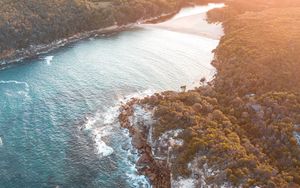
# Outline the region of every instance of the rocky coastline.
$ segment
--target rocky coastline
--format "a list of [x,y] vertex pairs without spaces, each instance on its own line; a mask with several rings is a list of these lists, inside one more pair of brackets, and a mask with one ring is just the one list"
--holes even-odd
[[137,105],[143,106],[139,99],[133,98],[128,102],[120,107],[120,111],[119,120],[121,127],[129,130],[129,133],[132,139],[132,143],[133,147],[137,149],[139,153],[139,158],[136,163],[138,171],[141,175],[145,175],[149,180],[153,188],[167,188],[171,187],[171,172],[169,168],[166,160],[157,159],[153,153],[151,145],[148,141],[149,131],[149,127],[145,126],[143,122],[133,123],[132,119],[134,115],[134,107]]
[[[154,117],[155,121],[153,134],[157,141],[167,132],[184,129],[180,137],[183,141],[183,145],[179,149],[171,163],[185,165],[160,169],[156,176],[172,171],[172,176],[168,181],[172,181],[176,174],[183,177],[191,177],[190,172],[195,175],[200,184],[189,184],[185,187],[299,187],[300,183],[299,142],[299,105],[300,101],[299,88],[299,79],[296,75],[300,68],[299,63],[299,31],[299,2],[291,1],[285,4],[281,1],[272,1],[273,3],[258,2],[249,9],[250,2],[243,0],[230,4],[225,9],[210,12],[208,17],[223,23],[225,34],[215,52],[215,59],[212,63],[219,72],[209,85],[185,92],[163,93],[149,97],[143,100],[134,99],[121,108],[120,122],[124,128],[132,129],[131,133],[132,137],[137,137],[146,145],[141,145],[140,148],[153,145],[146,141],[147,136],[134,136],[150,133],[146,130],[136,134],[132,126],[131,117],[135,114],[136,105],[144,106],[149,105],[155,109]],[[193,178],[187,178],[184,183],[193,183]],[[155,184],[161,187],[168,187],[170,184]],[[154,156],[146,161],[159,161]],[[286,67],[286,72],[282,72],[282,66]],[[156,151],[156,146],[152,147],[152,151]],[[151,183],[157,183],[154,178]],[[277,49],[272,52],[268,49]],[[151,173],[156,172],[154,167]],[[141,172],[148,176],[152,175]],[[280,46],[284,48],[275,48]]]

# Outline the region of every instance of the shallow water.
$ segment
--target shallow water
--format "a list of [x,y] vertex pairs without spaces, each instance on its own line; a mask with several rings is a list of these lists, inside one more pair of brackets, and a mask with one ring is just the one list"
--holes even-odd
[[[136,151],[131,147],[128,133],[120,128],[117,119],[119,102],[134,96],[141,96],[164,90],[179,90],[181,85],[196,85],[202,77],[212,78],[215,72],[210,63],[213,57],[212,51],[220,41],[203,36],[142,25],[114,35],[87,39],[65,47],[36,59],[28,60],[21,65],[11,67],[0,71],[0,187],[101,187],[150,187],[145,177],[137,175],[134,163],[137,158]],[[184,14],[180,13],[180,18],[196,15],[195,10],[202,10],[198,13],[203,13],[203,7],[196,7],[184,10]],[[213,25],[215,31],[221,31],[221,25]],[[203,15],[199,15],[199,19],[203,19]]]

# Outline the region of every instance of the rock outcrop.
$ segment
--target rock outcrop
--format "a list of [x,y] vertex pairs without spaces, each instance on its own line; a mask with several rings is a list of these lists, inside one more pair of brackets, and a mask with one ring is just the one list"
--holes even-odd
[[143,121],[139,122],[133,122],[132,118],[134,117],[134,105],[138,104],[138,99],[134,99],[129,102],[121,107],[121,112],[119,118],[120,123],[122,127],[128,129],[130,134],[132,138],[132,145],[138,150],[139,154],[139,158],[137,162],[138,173],[147,176],[151,184],[155,188],[167,188],[171,187],[171,174],[166,161],[162,160],[155,159],[155,157],[153,154],[152,149],[150,145],[147,141],[148,133],[147,126],[143,125]]

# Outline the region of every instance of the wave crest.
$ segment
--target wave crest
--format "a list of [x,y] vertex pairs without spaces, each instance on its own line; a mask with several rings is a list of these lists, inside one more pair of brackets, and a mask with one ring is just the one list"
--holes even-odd
[[47,65],[51,65],[51,63],[53,59],[54,56],[46,56],[44,59],[47,64]]

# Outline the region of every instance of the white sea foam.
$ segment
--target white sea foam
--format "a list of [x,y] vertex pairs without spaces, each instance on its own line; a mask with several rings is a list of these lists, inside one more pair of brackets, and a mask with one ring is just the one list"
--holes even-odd
[[3,146],[3,141],[1,137],[0,138],[0,147]]
[[47,64],[47,65],[51,65],[51,63],[53,59],[54,56],[46,56],[44,59]]
[[152,187],[151,186],[147,179],[144,175],[139,175],[135,164],[138,159],[138,153],[136,149],[129,143],[131,143],[131,139],[128,132],[125,131],[123,132],[124,136],[128,137],[128,144],[130,144],[129,148],[126,153],[127,153],[127,157],[123,159],[125,160],[125,162],[129,167],[127,173],[126,172],[127,180],[128,182],[134,186],[132,187],[148,188]]
[[298,144],[299,146],[300,144],[300,134],[296,132],[294,132],[294,136]]
[[114,152],[113,148],[107,145],[103,139],[105,139],[102,137],[109,136],[112,132],[112,127],[108,125],[101,123],[101,117],[97,113],[95,117],[88,117],[86,121],[86,122],[81,129],[85,131],[90,131],[90,133],[94,140],[97,152],[98,153],[100,157],[105,157],[110,155]]
[[[127,163],[131,166],[129,170],[126,174],[128,182],[130,182],[134,187],[149,188],[151,187],[150,183],[144,175],[139,175],[137,171],[135,163],[138,158],[138,154],[133,154],[129,151],[136,151],[132,153],[138,153],[135,148],[134,149],[132,145],[130,145],[130,148],[127,153],[128,153]],[[129,101],[133,98],[140,99],[144,98],[144,97],[153,95],[155,92],[154,90],[150,89],[143,91],[139,91],[126,96],[122,98],[122,97],[119,98],[118,103],[120,105]],[[127,129],[124,129],[123,134],[124,136],[128,137],[129,144],[130,143],[132,138],[129,137],[129,133]],[[131,156],[133,157],[135,161],[130,161],[129,158]]]
[[95,142],[98,154],[102,157],[105,157],[110,155],[114,152],[113,148],[109,146],[102,140],[102,136],[101,133],[97,132],[96,131],[95,138]]
[[[107,109],[104,113],[102,112],[98,112],[93,116],[95,117],[87,117],[86,123],[80,129],[84,130],[85,131],[91,131],[91,135],[93,136],[98,154],[102,157],[108,156],[112,154],[114,152],[113,148],[107,145],[103,139],[103,137],[109,136],[109,135],[113,134],[113,130],[112,132],[113,127],[117,125],[118,121],[119,109],[121,107],[122,103],[126,103],[128,101],[133,98],[142,98],[146,96],[151,95],[154,93],[152,90],[147,90],[142,92],[138,92],[125,96],[127,97],[121,97],[117,100],[115,105]],[[123,134],[129,137],[129,133],[125,134],[126,130]]]
[[131,182],[134,187],[145,188],[150,188],[151,186],[144,175],[137,175],[137,171],[134,175],[134,173],[128,173],[126,174],[129,179],[130,183]]
[[136,92],[128,95],[124,97],[119,97],[117,104],[118,102],[118,106],[119,106],[123,103],[125,103],[129,101],[133,98],[140,99],[144,98],[144,97],[153,95],[156,92],[152,89],[146,89],[148,90],[140,91]]
[[0,84],[21,84],[25,86],[25,88],[29,90],[29,86],[27,82],[18,81],[14,80],[10,80],[4,81],[6,80],[0,80]]
[[96,122],[96,118],[94,118],[88,117],[86,122],[84,126],[84,130],[88,131],[92,129],[92,127]]
[[[118,119],[120,106],[133,98],[137,98],[140,99],[150,95],[154,95],[154,91],[149,89],[141,92],[136,92],[126,96],[119,96],[114,105],[106,109],[105,112],[98,112],[92,117],[86,117],[86,123],[79,129],[86,131],[90,133],[94,140],[96,149],[100,157],[105,157],[110,155],[114,153],[114,149],[106,143],[105,138],[107,138],[114,133],[114,128],[120,128]],[[131,139],[128,130],[124,129],[121,135],[128,139],[125,144],[127,144],[128,142],[129,148],[124,157],[124,162],[129,166],[126,174],[127,178],[127,181],[135,187],[150,188],[151,186],[146,177],[139,175],[136,168],[135,163],[138,158],[136,149],[132,147],[131,143]],[[122,149],[121,145],[119,149]]]
[[26,82],[19,81],[13,80],[0,80],[0,85],[3,84],[14,84],[23,86],[25,87],[21,89],[23,90],[17,90],[19,91],[13,90],[13,91],[8,89],[8,90],[5,91],[4,94],[10,97],[17,95],[15,94],[25,96],[26,98],[30,96],[28,95],[30,88],[28,83]]
[[118,109],[119,111],[119,105],[116,106],[112,107],[107,109],[106,113],[103,114],[103,123],[107,125],[107,124],[111,124],[115,123],[118,119],[117,120],[119,112]]

